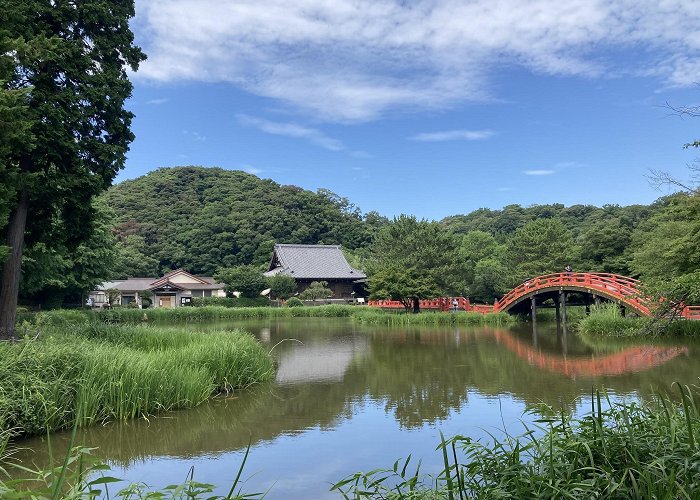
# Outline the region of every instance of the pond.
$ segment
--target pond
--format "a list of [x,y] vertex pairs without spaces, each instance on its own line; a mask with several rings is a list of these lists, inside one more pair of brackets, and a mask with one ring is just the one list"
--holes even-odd
[[[458,434],[486,440],[490,434],[522,434],[524,424],[538,419],[541,403],[579,413],[588,411],[592,388],[606,387],[612,398],[639,398],[656,388],[668,389],[672,382],[696,383],[700,368],[700,344],[679,342],[586,342],[555,323],[521,324],[514,327],[397,328],[366,326],[348,319],[295,318],[295,319],[186,326],[194,330],[243,328],[253,333],[271,350],[278,363],[275,381],[236,394],[215,399],[195,409],[168,413],[157,417],[79,430],[78,443],[99,449],[94,453],[110,462],[117,477],[158,487],[183,482],[192,466],[196,480],[220,485],[219,494],[227,493],[250,440],[252,449],[243,474],[243,492],[269,491],[266,499],[339,498],[328,491],[331,484],[354,472],[392,465],[395,460],[410,455],[423,461],[422,471],[437,474],[442,459],[436,448],[441,430],[447,437]],[[26,449],[16,457],[42,467],[48,465],[46,439],[36,438],[19,443]],[[69,433],[52,436],[53,455],[65,454]]]

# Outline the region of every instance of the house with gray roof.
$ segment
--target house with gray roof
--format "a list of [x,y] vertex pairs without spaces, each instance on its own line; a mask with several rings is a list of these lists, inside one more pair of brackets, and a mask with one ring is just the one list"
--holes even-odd
[[366,275],[361,271],[350,266],[345,257],[339,245],[312,245],[290,244],[275,244],[270,264],[265,276],[273,276],[279,274],[291,276],[296,280],[298,293],[303,292],[313,281],[326,281],[335,299],[344,298],[361,297],[365,295],[364,286]]
[[218,283],[211,277],[202,277],[193,275],[181,268],[166,274],[160,278],[129,278],[125,280],[117,280],[103,283],[94,291],[90,293],[89,298],[93,307],[102,308],[108,303],[108,290],[112,289],[118,291],[117,296],[111,305],[127,305],[133,302],[142,307],[146,302],[150,302],[150,307],[176,307],[190,304],[193,297],[225,297],[224,284]]

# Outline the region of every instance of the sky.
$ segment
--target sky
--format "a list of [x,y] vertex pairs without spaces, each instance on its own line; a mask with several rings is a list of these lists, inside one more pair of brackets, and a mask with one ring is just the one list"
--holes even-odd
[[483,207],[498,209],[509,204],[648,204],[668,192],[655,189],[648,180],[650,170],[663,170],[684,181],[699,152],[682,146],[700,137],[700,118],[679,117],[669,107],[698,105],[700,97],[700,0],[249,0],[136,0],[136,17],[131,21],[136,40],[149,57],[131,77],[135,89],[127,107],[136,114],[131,126],[136,136],[118,181],[135,178],[162,166],[199,165],[246,171],[260,177],[313,190],[324,187],[348,198],[365,212],[375,210],[389,217],[403,213],[433,220]]

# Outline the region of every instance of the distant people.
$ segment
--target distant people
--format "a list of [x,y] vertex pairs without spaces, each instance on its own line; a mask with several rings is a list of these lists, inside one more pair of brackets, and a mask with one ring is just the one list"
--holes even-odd
[[573,271],[571,266],[569,265],[567,265],[564,270],[565,270],[566,273],[571,273]]
[[453,298],[452,303],[452,308],[453,312],[456,312],[458,309],[458,300],[455,298]]

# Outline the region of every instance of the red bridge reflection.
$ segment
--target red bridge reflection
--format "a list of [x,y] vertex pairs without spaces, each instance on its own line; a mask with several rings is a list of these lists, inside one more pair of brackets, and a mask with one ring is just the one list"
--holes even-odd
[[495,330],[494,335],[496,341],[532,365],[544,370],[561,374],[574,379],[581,377],[613,376],[643,371],[663,364],[689,351],[687,347],[646,345],[632,347],[613,354],[592,358],[572,358],[541,352],[528,343],[520,340],[507,331]]

